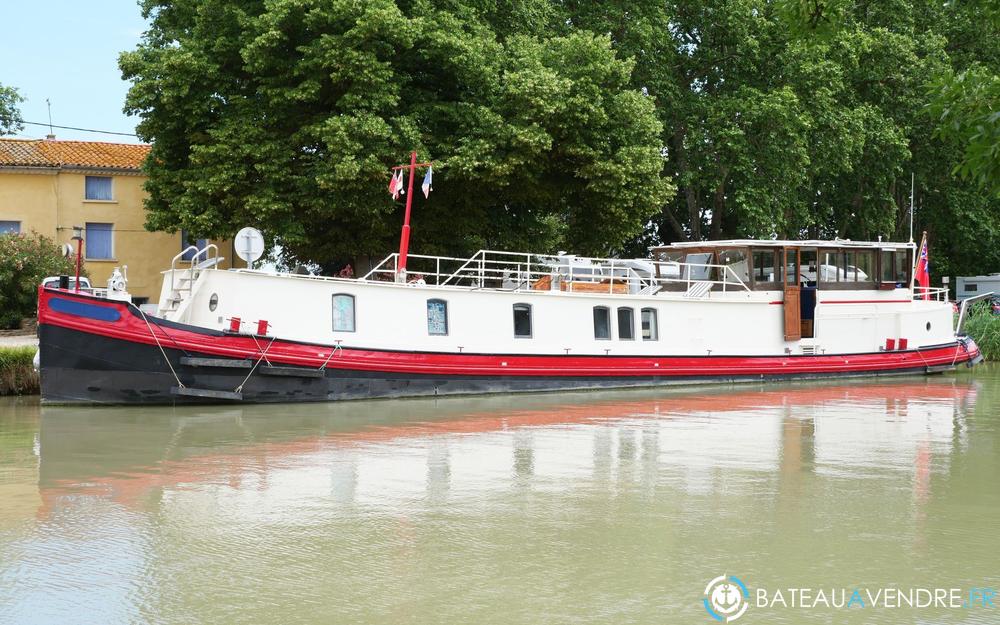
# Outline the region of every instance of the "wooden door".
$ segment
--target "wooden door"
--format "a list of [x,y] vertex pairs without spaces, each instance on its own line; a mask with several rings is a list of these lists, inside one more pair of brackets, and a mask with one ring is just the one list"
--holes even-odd
[[800,272],[800,259],[799,248],[788,247],[783,249],[783,261],[782,265],[784,280],[784,337],[786,341],[797,340],[801,339],[801,321],[800,284],[799,280]]

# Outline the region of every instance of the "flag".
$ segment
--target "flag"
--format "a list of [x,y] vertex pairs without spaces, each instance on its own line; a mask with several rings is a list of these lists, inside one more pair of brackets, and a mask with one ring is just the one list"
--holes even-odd
[[927,300],[930,299],[928,290],[930,286],[929,267],[929,256],[926,231],[924,233],[922,239],[914,275],[915,282],[923,288],[921,299]]
[[388,193],[391,195],[395,195],[396,182],[396,175],[394,172],[391,176],[388,186]]
[[429,194],[432,189],[432,175],[433,171],[432,166],[429,166],[424,178],[421,187],[426,200],[429,196]]
[[401,169],[396,171],[397,172],[393,179],[392,190],[392,196],[395,201],[401,195],[405,193],[403,190],[403,173]]

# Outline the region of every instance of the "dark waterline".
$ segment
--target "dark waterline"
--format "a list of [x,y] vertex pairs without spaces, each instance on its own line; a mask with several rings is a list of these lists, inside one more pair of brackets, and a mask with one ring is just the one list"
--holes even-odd
[[[709,389],[387,401],[334,404],[195,408],[108,408],[40,407],[36,399],[0,398],[0,623],[715,623],[701,605],[706,582],[721,574],[738,574],[751,588],[1000,587],[1000,367],[980,367],[972,373],[927,378]],[[1000,623],[1000,597],[996,609],[750,610],[738,623]]]

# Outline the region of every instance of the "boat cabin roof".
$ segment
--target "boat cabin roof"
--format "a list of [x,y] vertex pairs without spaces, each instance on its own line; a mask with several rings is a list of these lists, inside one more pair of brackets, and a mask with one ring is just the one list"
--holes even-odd
[[917,245],[912,242],[905,243],[885,241],[853,241],[845,239],[823,240],[772,240],[737,239],[733,240],[675,242],[664,246],[654,246],[651,250],[679,249],[700,248],[765,247],[836,248],[860,248],[893,250],[900,249],[914,249]]

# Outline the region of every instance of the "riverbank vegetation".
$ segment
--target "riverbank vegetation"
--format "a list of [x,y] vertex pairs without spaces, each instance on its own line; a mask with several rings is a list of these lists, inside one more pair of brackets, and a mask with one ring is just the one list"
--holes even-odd
[[1000,361],[1000,315],[993,314],[990,305],[981,304],[973,307],[964,326],[964,331],[975,340],[984,358],[989,361]]
[[45,277],[72,274],[75,269],[73,260],[62,255],[60,248],[55,242],[48,238],[33,232],[29,234],[0,233],[0,329],[8,329],[17,328],[25,318],[34,318],[37,308],[37,294],[39,286]]
[[32,360],[37,349],[32,346],[24,347],[0,347],[0,395],[14,395],[37,394],[39,390],[39,375],[34,369]]

